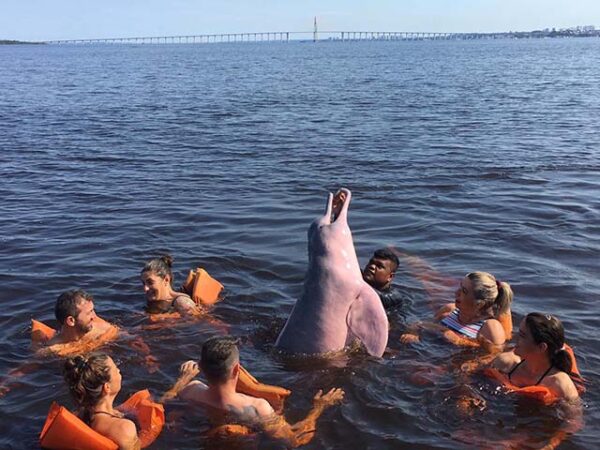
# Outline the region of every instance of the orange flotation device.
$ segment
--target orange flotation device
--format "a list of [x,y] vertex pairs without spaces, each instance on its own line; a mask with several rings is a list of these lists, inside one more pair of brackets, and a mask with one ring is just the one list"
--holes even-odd
[[[281,387],[264,384],[257,381],[247,370],[240,366],[239,378],[236,387],[236,391],[250,396],[265,399],[273,408],[279,414],[283,409],[285,399],[291,394],[290,390]],[[246,437],[252,439],[257,437],[255,432],[251,429],[243,425],[235,424],[225,424],[213,428],[206,433],[206,436],[212,439],[218,439],[219,444],[225,447],[227,443],[234,443],[240,438]]]
[[[534,386],[518,387],[511,383],[508,377],[508,375],[494,368],[486,368],[483,372],[485,375],[499,382],[510,391],[530,397],[547,405],[551,404],[558,400],[558,399],[547,387],[538,385]],[[570,345],[564,344],[565,350],[570,354],[572,365],[571,376],[577,389],[580,394],[586,391],[583,385],[583,380],[578,370],[575,355]]]
[[[93,338],[83,338],[79,341],[60,344],[56,344],[51,346],[45,347],[44,351],[48,351],[55,355],[63,357],[77,354],[86,353],[109,341],[116,339],[119,333],[119,328],[111,324],[103,334]],[[31,339],[33,344],[38,346],[47,344],[56,335],[57,331],[41,322],[32,319]],[[106,322],[102,319],[98,318],[99,321]]]
[[182,290],[192,298],[197,304],[206,306],[216,304],[220,299],[219,295],[223,289],[223,285],[212,277],[202,268],[197,268],[195,271],[191,270],[185,282],[182,286]]
[[[67,409],[53,402],[40,435],[40,443],[43,448],[61,450],[118,450],[118,445],[113,441],[95,431]],[[158,437],[165,423],[163,405],[152,402],[150,394],[147,389],[134,394],[120,406],[126,410],[135,412],[140,429],[139,436],[142,448],[149,446]]]
[[264,384],[259,382],[244,368],[241,365],[238,380],[236,387],[236,391],[254,397],[265,399],[273,408],[277,412],[281,412],[283,409],[285,399],[291,394],[290,390],[281,387]]
[[56,334],[56,330],[48,326],[43,323],[33,319],[30,321],[32,322],[31,337],[32,343],[40,344],[44,344],[51,340]]

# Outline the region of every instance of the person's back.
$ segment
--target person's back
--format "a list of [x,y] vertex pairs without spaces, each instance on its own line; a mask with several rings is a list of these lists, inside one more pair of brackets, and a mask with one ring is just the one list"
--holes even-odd
[[314,435],[317,419],[326,408],[342,400],[344,392],[339,389],[332,389],[324,395],[320,390],[314,398],[313,408],[305,419],[292,426],[285,421],[266,400],[237,392],[236,387],[240,371],[239,352],[233,339],[220,337],[207,340],[203,345],[200,365],[209,385],[197,380],[188,381],[200,372],[195,361],[188,361],[181,366],[181,375],[188,374],[185,386],[173,387],[174,394],[190,403],[196,404],[204,408],[211,422],[215,426],[230,424],[244,425],[254,431],[263,431],[270,437],[281,440],[289,446],[294,447],[308,443]]

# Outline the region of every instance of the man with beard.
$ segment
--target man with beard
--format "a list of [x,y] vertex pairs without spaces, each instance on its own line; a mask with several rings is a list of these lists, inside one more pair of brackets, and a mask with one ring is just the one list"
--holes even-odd
[[60,344],[64,344],[79,341],[83,338],[86,340],[98,338],[116,327],[96,316],[94,308],[93,296],[80,289],[63,292],[58,298],[55,307],[55,316],[61,327],[55,337],[48,342],[49,346]]

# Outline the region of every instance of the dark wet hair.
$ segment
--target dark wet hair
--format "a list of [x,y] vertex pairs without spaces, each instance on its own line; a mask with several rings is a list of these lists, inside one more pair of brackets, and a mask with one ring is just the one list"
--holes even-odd
[[387,260],[391,261],[393,265],[392,269],[392,273],[395,273],[399,265],[399,260],[396,254],[389,248],[382,248],[374,251],[373,257],[380,259]]
[[571,357],[564,347],[565,341],[564,332],[564,328],[560,320],[553,316],[537,312],[534,312],[527,315],[525,319],[526,326],[530,332],[535,343],[538,344],[545,343],[547,346],[547,354],[550,360],[551,365],[561,371],[571,374],[572,368],[572,362]]
[[472,272],[466,275],[471,282],[473,294],[480,311],[484,311],[491,307],[493,308],[494,316],[496,318],[501,314],[508,312],[512,303],[514,295],[511,286],[506,282],[499,282],[492,274],[485,272]]
[[93,301],[93,297],[86,292],[80,289],[65,291],[58,298],[55,305],[55,316],[58,322],[63,325],[67,317],[72,316],[76,318],[78,316],[79,312],[78,306],[85,301]]
[[226,381],[229,377],[234,364],[239,361],[239,351],[237,345],[237,340],[231,337],[214,337],[205,341],[202,347],[201,354],[200,366],[208,381],[218,383]]
[[64,377],[70,392],[81,411],[83,419],[89,424],[91,417],[90,410],[95,407],[102,397],[102,389],[104,384],[110,381],[110,369],[108,365],[108,355],[104,354],[92,354],[87,357],[79,355],[69,358],[65,362],[63,372]]
[[174,260],[172,256],[167,254],[151,260],[147,262],[142,269],[141,274],[143,274],[147,272],[151,272],[155,274],[164,279],[169,276],[171,281],[173,280],[172,267]]

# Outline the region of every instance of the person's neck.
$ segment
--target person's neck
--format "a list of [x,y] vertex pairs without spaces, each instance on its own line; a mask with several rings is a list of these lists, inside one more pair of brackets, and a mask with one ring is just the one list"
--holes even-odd
[[527,371],[533,378],[538,378],[551,367],[551,363],[547,357],[543,355],[538,356],[530,356],[525,359],[525,363]]
[[391,281],[378,288],[376,288],[380,291],[386,291],[390,289],[391,285]]
[[114,395],[106,395],[100,399],[100,400],[92,410],[92,412],[106,412],[112,414],[116,413],[113,407],[114,400],[117,394]]
[[61,338],[64,342],[74,342],[79,340],[88,333],[82,333],[78,331],[75,327],[62,325],[60,332]]
[[216,384],[209,386],[213,399],[222,404],[225,404],[230,399],[236,395],[237,378],[232,378],[225,382],[220,384]]
[[473,323],[483,319],[491,317],[492,315],[490,310],[482,311],[465,311],[459,308],[459,322],[465,325]]

